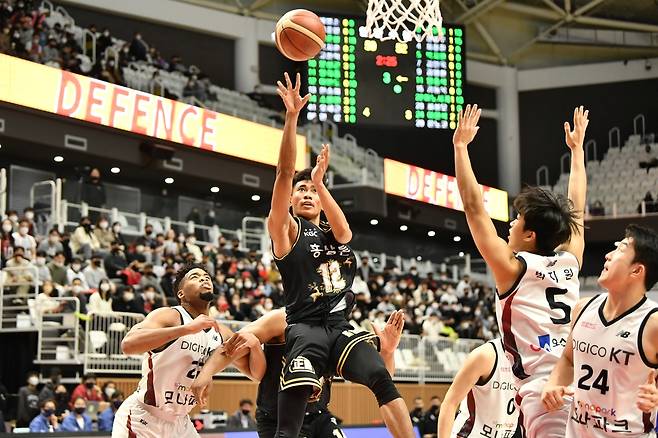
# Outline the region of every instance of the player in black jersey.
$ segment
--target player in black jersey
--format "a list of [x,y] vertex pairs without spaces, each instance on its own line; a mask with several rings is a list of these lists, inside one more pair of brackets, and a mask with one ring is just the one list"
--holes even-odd
[[[300,97],[299,91],[301,83],[299,73],[294,87],[286,73],[286,87],[279,81],[277,90],[286,107],[287,112],[267,226],[272,240],[273,254],[281,275],[285,293],[287,319],[285,363],[282,375],[278,402],[279,408],[277,438],[298,438],[307,401],[313,390],[321,387],[319,378],[326,374],[336,374],[349,380],[369,387],[377,399],[383,419],[393,436],[407,438],[413,436],[413,429],[404,403],[374,346],[372,334],[354,331],[345,318],[345,294],[350,291],[356,268],[355,256],[348,244],[353,236],[344,214],[324,184],[324,176],[329,164],[330,150],[328,145],[324,145],[314,168],[295,173],[297,115],[311,96]],[[327,223],[320,223],[321,211],[326,215]]]
[[[264,346],[267,368],[258,388],[256,416],[259,438],[274,438],[277,427],[277,398],[280,376],[284,361],[286,318],[284,309],[278,309],[268,313],[240,330],[227,344],[229,352],[219,350],[208,360],[192,386],[192,390],[202,406],[206,404],[212,387],[212,376],[229,365],[233,361],[238,361],[243,369],[247,367],[246,358],[232,357],[230,353],[235,350],[252,335],[256,336]],[[328,408],[331,386],[331,376],[323,381],[321,392],[314,394],[307,405],[303,423],[299,436],[305,438],[334,438],[344,436],[338,427],[335,418]],[[389,373],[393,375],[395,371],[394,353],[399,343],[404,323],[404,314],[402,310],[392,314],[383,330],[376,330],[381,356]],[[349,340],[345,337],[343,343]]]

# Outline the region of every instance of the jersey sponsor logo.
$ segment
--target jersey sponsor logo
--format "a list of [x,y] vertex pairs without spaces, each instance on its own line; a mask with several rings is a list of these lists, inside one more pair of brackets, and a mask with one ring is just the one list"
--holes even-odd
[[539,352],[543,351],[551,353],[555,349],[562,348],[566,346],[566,338],[557,338],[553,337],[549,334],[546,334],[538,336],[538,344],[530,344],[530,349],[535,352]]
[[598,328],[599,326],[598,324],[586,321],[581,321],[579,325],[583,328],[594,330]]
[[315,373],[314,369],[310,361],[306,358],[302,356],[299,356],[291,361],[289,368],[290,372],[308,372]]
[[317,238],[318,236],[318,231],[315,229],[305,229],[303,232],[304,236],[307,237],[313,237]]
[[628,338],[631,334],[631,332],[623,330],[622,330],[615,335],[622,338]]
[[631,357],[635,355],[634,352],[625,350],[620,348],[602,346],[597,344],[593,344],[585,341],[581,341],[577,339],[572,339],[573,349],[576,351],[609,360],[609,362],[626,366],[628,366]]
[[589,411],[597,414],[601,414],[612,417],[616,417],[617,408],[611,408],[603,407],[594,403],[583,402],[582,400],[577,400],[576,403],[579,408],[585,411]]
[[509,390],[510,391],[517,391],[517,389],[513,383],[509,382],[494,381],[492,384],[492,388],[495,390],[500,390],[505,391]]
[[209,346],[195,342],[191,342],[183,340],[180,347],[181,350],[187,350],[200,353],[202,356],[206,356],[210,354],[212,350]]
[[140,418],[139,421],[139,423],[145,426],[149,425],[148,424],[148,422],[142,418]]
[[164,391],[165,401],[165,405],[170,404],[175,404],[183,406],[193,406],[196,404],[196,400],[193,394],[183,393],[176,391],[177,392],[171,391]]

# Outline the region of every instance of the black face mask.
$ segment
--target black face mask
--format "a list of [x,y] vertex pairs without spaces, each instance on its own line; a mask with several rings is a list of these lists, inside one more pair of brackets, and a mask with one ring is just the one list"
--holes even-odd
[[248,416],[250,414],[250,410],[242,409],[241,411],[243,415]]
[[86,407],[75,407],[74,410],[76,414],[82,414],[86,411]]
[[86,382],[85,385],[86,388],[89,389],[93,389],[93,388],[95,385],[95,383],[93,382]]
[[54,414],[54,410],[52,409],[44,409],[43,412],[44,417],[49,417],[53,415]]

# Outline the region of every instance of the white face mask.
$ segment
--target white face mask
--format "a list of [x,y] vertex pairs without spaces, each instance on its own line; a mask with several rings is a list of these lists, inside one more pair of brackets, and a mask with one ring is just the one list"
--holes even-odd
[[19,233],[23,235],[26,235],[28,233],[29,229],[28,227],[20,227],[19,229]]
[[2,226],[3,231],[6,233],[7,233],[11,232],[13,228],[12,225],[8,224],[6,224]]
[[119,226],[115,226],[114,228],[113,226],[113,231],[116,233],[120,233],[121,231],[121,227]]
[[42,266],[45,265],[45,258],[41,257],[37,257],[36,259],[36,263],[38,266]]
[[10,220],[15,223],[18,221],[18,217],[16,215],[12,215],[8,217],[9,219]]
[[77,285],[72,287],[72,292],[75,294],[79,294],[83,290],[82,286]]
[[269,302],[267,302],[264,304],[264,308],[269,311],[270,310],[273,308],[273,303]]
[[39,382],[39,378],[35,376],[31,376],[30,378],[29,376],[28,382],[30,385],[37,386]]
[[152,301],[155,299],[155,292],[151,291],[147,291],[146,293],[145,291],[145,296],[147,300]]
[[108,223],[106,222],[100,222],[99,225],[100,228],[104,230],[107,229],[108,225]]
[[25,218],[29,220],[32,220],[34,217],[34,213],[35,212],[29,211],[25,213]]
[[59,237],[57,236],[50,236],[49,239],[50,242],[53,243],[57,243],[59,241]]
[[76,264],[72,264],[71,266],[72,270],[76,272],[80,270],[81,266],[82,265]]
[[132,301],[134,298],[134,293],[132,292],[126,292],[128,293],[124,293],[124,301]]
[[104,283],[100,285],[100,290],[104,292],[106,292],[110,290],[110,285],[106,283]]
[[253,286],[252,282],[245,282],[244,285],[246,289],[251,289]]
[[114,393],[115,393],[116,389],[111,387],[106,387],[104,391],[109,400],[109,398],[111,398]]

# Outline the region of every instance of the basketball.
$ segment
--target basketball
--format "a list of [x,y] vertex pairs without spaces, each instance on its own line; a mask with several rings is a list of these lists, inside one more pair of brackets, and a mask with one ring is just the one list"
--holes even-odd
[[306,61],[315,57],[324,47],[325,35],[325,28],[319,17],[314,13],[304,9],[296,9],[290,11],[281,17],[276,26],[275,35],[275,39],[278,50],[286,57],[294,61]]

